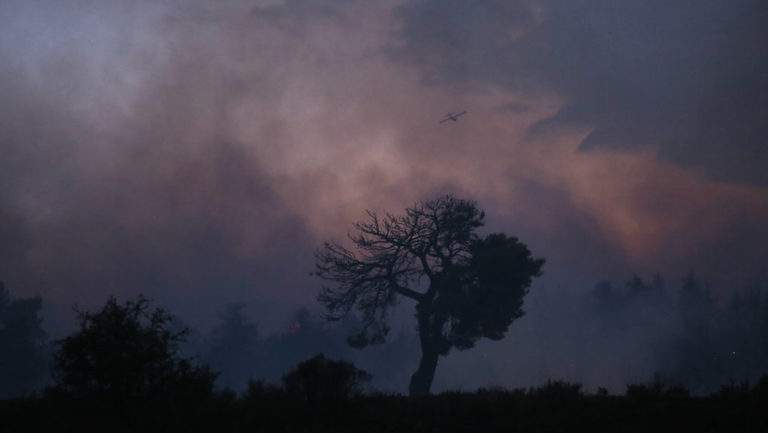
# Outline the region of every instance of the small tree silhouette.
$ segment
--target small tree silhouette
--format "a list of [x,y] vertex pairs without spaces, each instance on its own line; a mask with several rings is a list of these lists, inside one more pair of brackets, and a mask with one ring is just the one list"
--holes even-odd
[[48,359],[44,346],[46,334],[42,328],[42,320],[39,315],[42,307],[42,299],[38,297],[12,299],[0,280],[0,398],[18,397],[30,393],[43,383],[49,370]]
[[225,311],[220,314],[220,322],[213,330],[211,334],[211,344],[207,358],[211,365],[222,373],[218,378],[218,384],[234,389],[242,387],[248,379],[251,371],[259,365],[257,355],[260,343],[257,323],[250,322],[244,311],[246,304],[241,302],[228,304]]
[[149,309],[151,301],[140,295],[136,300],[121,305],[111,296],[101,311],[94,313],[78,311],[80,330],[56,343],[58,347],[55,356],[55,373],[58,383],[53,389],[71,396],[105,398],[117,403],[131,399],[174,394],[186,398],[206,397],[211,394],[215,375],[207,365],[194,365],[191,360],[178,357],[178,345],[184,341],[189,329],[176,332],[168,330],[173,317],[161,308]]
[[382,217],[369,211],[367,221],[355,224],[356,234],[349,236],[357,251],[352,251],[337,243],[327,243],[316,255],[316,276],[335,283],[337,287],[324,287],[318,298],[329,313],[329,319],[338,320],[355,307],[361,314],[363,322],[362,331],[347,340],[356,347],[383,342],[389,330],[387,321],[390,308],[402,297],[414,299],[422,354],[421,361],[409,384],[409,394],[424,394],[430,391],[439,356],[447,355],[452,347],[462,350],[472,348],[479,338],[502,339],[512,322],[523,315],[522,304],[533,277],[540,276],[544,260],[532,257],[526,245],[502,233],[491,234],[482,239],[474,232],[484,224],[484,213],[472,202],[449,196],[418,203],[400,215],[386,214]]
[[284,388],[289,395],[311,402],[327,399],[343,399],[358,396],[363,392],[363,388],[372,378],[370,374],[363,370],[358,369],[352,364],[346,361],[326,359],[322,353],[299,364],[283,377]]

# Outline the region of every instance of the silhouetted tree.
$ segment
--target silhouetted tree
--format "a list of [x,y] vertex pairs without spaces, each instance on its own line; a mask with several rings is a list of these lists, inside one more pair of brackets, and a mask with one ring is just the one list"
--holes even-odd
[[348,343],[357,347],[383,342],[389,330],[387,319],[391,307],[402,297],[416,300],[416,315],[422,355],[419,367],[410,380],[409,391],[412,395],[429,393],[439,356],[448,354],[451,348],[468,349],[480,338],[501,339],[512,322],[523,315],[522,304],[533,277],[540,275],[544,260],[533,258],[528,248],[516,238],[499,233],[481,238],[474,232],[484,225],[484,213],[472,202],[449,196],[417,203],[402,215],[386,214],[382,217],[368,210],[368,221],[355,223],[356,234],[349,236],[357,252],[336,243],[327,243],[316,254],[316,276],[337,283],[336,287],[324,287],[317,298],[328,312],[329,320],[339,319],[355,307],[362,314],[362,330],[348,338]]
[[42,320],[38,315],[42,306],[42,301],[40,297],[13,299],[0,281],[0,398],[16,397],[28,394],[41,385],[49,367],[45,349],[43,345],[46,335],[41,326]]
[[322,353],[299,364],[283,377],[283,383],[287,394],[309,402],[313,402],[324,399],[340,399],[354,397],[361,394],[365,385],[371,380],[371,375],[365,371],[358,369],[351,363],[344,361],[326,359]]
[[727,342],[730,376],[751,381],[768,372],[768,287],[756,282],[739,291],[734,292],[731,298],[725,314],[726,319],[723,328],[723,333]]
[[212,332],[212,339],[208,359],[213,367],[223,373],[218,377],[219,384],[233,388],[243,387],[253,374],[254,370],[257,366],[256,354],[258,347],[258,328],[256,324],[249,321],[244,312],[245,303],[239,302],[227,305],[226,310],[219,316],[220,322]]
[[215,377],[207,365],[194,365],[191,360],[182,358],[177,354],[179,344],[183,342],[188,331],[172,332],[169,327],[173,317],[161,308],[150,310],[150,300],[140,295],[135,301],[128,301],[121,305],[111,296],[102,310],[95,313],[77,311],[80,323],[77,332],[57,342],[57,350],[55,354],[55,372],[58,383],[54,390],[73,396],[105,398],[117,403],[130,399],[172,395],[182,396],[186,398],[203,398],[210,395]]
[[665,293],[665,282],[659,274],[655,274],[651,282],[647,283],[638,276],[634,275],[631,280],[627,281],[626,285],[630,295],[636,296],[639,295],[648,297],[652,299],[662,297]]
[[678,304],[683,314],[712,316],[714,305],[709,289],[703,282],[699,280],[693,272],[689,272],[684,278],[680,292]]
[[309,358],[315,354],[323,352],[335,358],[345,358],[350,349],[343,342],[343,331],[337,327],[329,327],[307,309],[302,307],[294,312],[286,323],[284,329],[277,334],[271,336],[265,340],[262,352],[263,368],[260,372],[265,379],[279,381],[289,367]]
[[718,328],[722,320],[717,307],[710,295],[708,286],[691,272],[683,278],[676,304],[672,310],[679,322],[677,326],[670,329],[666,346],[661,354],[660,359],[666,383],[685,387],[698,395],[713,391],[729,379],[727,367],[728,362],[726,349],[723,345],[722,332]]

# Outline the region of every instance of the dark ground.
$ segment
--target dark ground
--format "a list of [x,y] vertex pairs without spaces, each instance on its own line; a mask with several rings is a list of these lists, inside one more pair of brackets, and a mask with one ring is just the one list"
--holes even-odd
[[415,398],[396,395],[371,395],[349,399],[326,400],[311,402],[299,396],[289,396],[278,388],[255,387],[240,397],[224,391],[202,401],[186,401],[157,398],[113,404],[106,401],[72,400],[51,395],[39,398],[0,401],[0,431],[9,432],[341,432],[657,432],[768,432],[768,380],[764,379],[752,388],[746,385],[724,387],[718,393],[705,397],[690,397],[683,388],[664,390],[660,387],[630,386],[625,396],[601,394],[585,395],[578,385],[555,382],[541,388],[525,390],[481,390],[474,393],[449,392],[438,395]]

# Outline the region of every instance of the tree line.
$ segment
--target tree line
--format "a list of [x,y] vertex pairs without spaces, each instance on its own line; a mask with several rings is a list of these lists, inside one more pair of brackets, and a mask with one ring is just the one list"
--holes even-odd
[[[501,340],[513,322],[524,315],[523,302],[534,279],[542,273],[544,259],[535,257],[521,240],[503,233],[478,234],[484,223],[484,212],[473,202],[445,196],[413,205],[400,214],[367,212],[367,219],[355,225],[347,243],[327,242],[316,253],[316,275],[326,281],[317,298],[328,320],[342,325],[332,329],[314,319],[306,310],[298,312],[287,332],[266,338],[260,337],[257,325],[246,317],[243,304],[231,304],[222,314],[206,349],[197,351],[197,357],[187,355],[183,344],[190,338],[190,330],[162,308],[150,308],[150,299],[139,297],[121,304],[112,297],[99,312],[78,311],[79,330],[52,345],[46,344],[40,316],[41,298],[14,299],[0,284],[0,375],[0,397],[24,396],[48,383],[47,392],[65,395],[102,394],[116,400],[126,395],[168,395],[173,390],[184,390],[184,395],[211,393],[216,379],[221,387],[241,388],[251,379],[281,380],[290,368],[311,357],[320,365],[323,358],[312,357],[320,352],[365,361],[361,354],[373,350],[377,362],[398,380],[416,365],[408,383],[410,395],[429,394],[440,356],[447,356],[451,350],[470,350],[479,339]],[[678,292],[671,292],[659,275],[646,282],[636,275],[622,286],[600,281],[590,293],[587,313],[601,324],[606,337],[620,335],[663,315],[677,323],[657,357],[658,379],[699,392],[708,392],[725,383],[758,378],[768,367],[768,298],[760,284],[735,294],[725,307],[714,301],[705,283],[692,274],[685,278]],[[390,335],[392,310],[402,299],[414,304],[416,335]],[[53,369],[53,381],[43,379],[47,370]],[[346,346],[359,348],[380,345],[355,353]],[[370,378],[361,372],[357,378]]]

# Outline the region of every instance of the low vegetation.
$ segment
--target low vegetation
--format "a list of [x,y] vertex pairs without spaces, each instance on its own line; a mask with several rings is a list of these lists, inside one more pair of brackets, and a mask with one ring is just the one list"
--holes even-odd
[[[334,392],[316,394],[316,398],[307,398],[306,394],[295,392],[291,384],[284,387],[254,381],[242,395],[222,392],[187,400],[132,399],[118,412],[110,402],[96,397],[76,400],[47,397],[0,401],[0,415],[5,431],[22,432],[46,432],[55,431],[102,432],[140,431],[159,432],[272,432],[477,432],[482,431],[573,432],[761,432],[768,431],[768,413],[764,409],[768,403],[768,377],[763,377],[756,385],[743,384],[723,388],[720,392],[704,397],[692,397],[678,388],[667,389],[658,385],[631,385],[624,396],[582,392],[580,385],[554,381],[542,387],[529,389],[481,389],[473,393],[453,392],[413,397],[372,393],[340,395]],[[339,384],[325,383],[333,389],[340,390]]]
[[723,432],[768,431],[768,375],[755,382],[732,383],[707,396],[693,395],[680,385],[666,387],[659,376],[649,384],[628,385],[624,395],[611,395],[602,387],[594,393],[585,392],[580,384],[554,380],[538,388],[508,390],[499,388],[465,392],[444,392],[438,395],[407,396],[377,392],[368,386],[372,376],[347,361],[329,359],[320,354],[298,363],[284,375],[280,385],[251,380],[241,393],[215,387],[216,372],[199,359],[183,357],[178,349],[189,333],[184,329],[174,330],[173,317],[161,308],[153,308],[150,301],[143,297],[121,304],[112,298],[97,312],[79,312],[80,326],[76,332],[55,344],[53,384],[24,398],[0,399],[0,432],[120,432],[137,431],[160,432],[248,432],[252,431],[317,432],[457,432],[498,431],[555,432],[575,431],[673,432]]

